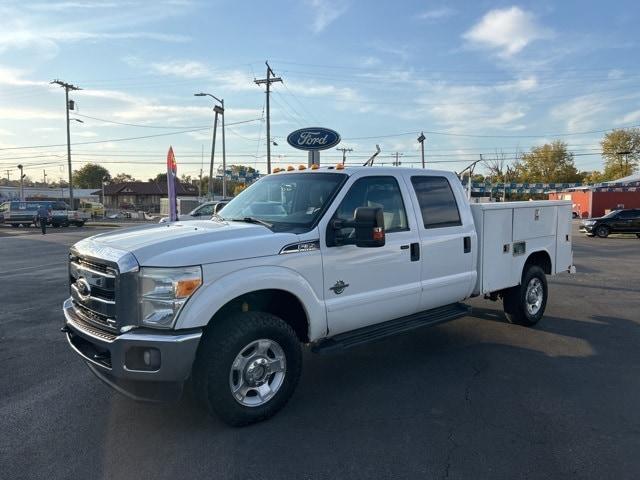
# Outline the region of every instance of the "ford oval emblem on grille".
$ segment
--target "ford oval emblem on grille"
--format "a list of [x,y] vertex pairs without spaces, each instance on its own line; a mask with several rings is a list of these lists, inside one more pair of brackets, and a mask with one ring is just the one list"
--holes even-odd
[[79,278],[75,283],[77,289],[80,296],[83,300],[85,300],[90,296],[91,292],[91,287],[90,285],[85,278]]

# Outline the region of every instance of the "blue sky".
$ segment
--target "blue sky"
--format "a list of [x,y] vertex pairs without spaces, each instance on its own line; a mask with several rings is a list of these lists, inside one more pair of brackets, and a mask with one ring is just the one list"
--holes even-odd
[[[204,91],[226,99],[228,163],[241,163],[265,170],[264,90],[252,81],[265,76],[265,59],[285,82],[274,85],[272,99],[272,133],[277,144],[271,149],[274,165],[306,163],[306,154],[286,146],[285,136],[297,127],[322,125],[337,130],[343,137],[342,146],[354,148],[349,159],[362,162],[380,145],[379,162],[390,162],[393,151],[402,152],[404,166],[420,161],[415,132],[425,131],[427,162],[436,169],[460,170],[483,153],[487,158],[499,151],[512,159],[516,152],[561,137],[575,153],[578,167],[587,171],[603,167],[597,148],[603,130],[640,124],[639,4],[633,1],[575,1],[491,2],[312,0],[291,2],[156,0],[54,1],[4,1],[0,4],[3,26],[0,36],[0,167],[2,178],[21,161],[31,178],[41,178],[45,168],[49,178],[66,177],[66,155],[65,144],[64,92],[48,83],[56,77],[84,88],[72,95],[84,124],[72,122],[73,151],[74,168],[88,162],[100,163],[114,174],[125,171],[145,180],[163,170],[168,145],[174,146],[180,173],[198,174],[204,149],[205,167],[209,156],[212,116],[210,99],[193,97],[193,92]],[[323,152],[323,163],[339,161],[340,151]],[[196,130],[146,139],[113,141],[118,139]]]

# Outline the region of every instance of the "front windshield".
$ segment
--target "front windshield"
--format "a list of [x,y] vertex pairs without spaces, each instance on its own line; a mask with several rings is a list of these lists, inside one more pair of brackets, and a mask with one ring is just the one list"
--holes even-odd
[[312,227],[347,177],[346,174],[318,172],[275,175],[270,175],[260,180],[245,190],[227,204],[221,212],[220,217],[226,220],[242,220],[246,218],[251,218],[267,222],[272,225],[274,230],[297,233],[305,231]]

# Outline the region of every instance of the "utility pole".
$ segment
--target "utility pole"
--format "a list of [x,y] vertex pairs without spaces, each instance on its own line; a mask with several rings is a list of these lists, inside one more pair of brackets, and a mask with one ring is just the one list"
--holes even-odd
[[344,166],[346,159],[346,152],[352,152],[353,150],[352,148],[348,148],[343,147],[339,148],[335,148],[337,149],[335,150],[342,151],[343,155],[342,163]]
[[20,164],[16,166],[20,171],[20,187],[19,191],[20,201],[24,201],[25,200],[24,195],[23,178],[24,180],[23,167],[23,166],[24,165]]
[[46,188],[47,183],[46,178],[47,176],[46,171],[47,170],[43,169],[43,182]]
[[12,172],[8,169],[6,170],[7,174],[7,181],[10,182],[10,172]]
[[391,156],[395,156],[395,161],[393,162],[393,166],[397,166],[396,167],[401,165],[401,163],[399,160],[399,156],[401,156],[404,154],[399,152],[394,152],[396,153]]
[[81,90],[80,88],[66,82],[57,79],[49,83],[59,85],[65,89],[66,120],[67,134],[67,145],[68,167],[69,189],[69,200],[72,211],[74,208],[73,185],[72,182],[72,165],[71,160],[70,137],[70,123],[69,112],[70,108],[69,95],[69,91]]
[[267,60],[265,64],[267,68],[266,77],[265,79],[255,79],[254,81],[257,85],[266,84],[266,125],[267,133],[266,131],[267,141],[267,174],[271,174],[271,147],[270,124],[270,87],[271,83],[282,82],[281,77],[276,77]]
[[421,134],[417,139],[417,140],[421,145],[421,154],[422,164],[422,168],[425,169],[425,161],[424,146],[424,142],[426,139],[423,132],[421,132]]

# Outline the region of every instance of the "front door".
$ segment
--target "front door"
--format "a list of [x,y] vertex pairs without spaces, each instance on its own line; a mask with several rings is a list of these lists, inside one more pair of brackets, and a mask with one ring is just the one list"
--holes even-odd
[[[348,243],[329,247],[323,240],[323,263],[325,298],[329,336],[411,314],[417,311],[420,288],[420,261],[412,256],[412,245],[418,242],[415,214],[410,203],[405,201],[408,193],[403,181],[389,175],[353,179],[345,187],[346,194],[335,202],[338,206],[334,212],[328,212],[328,219],[351,220],[357,207],[381,207],[384,213],[386,242],[383,247],[363,248]],[[353,229],[346,228],[336,233],[346,241],[354,236]],[[331,225],[330,220],[321,223],[322,236]]]

